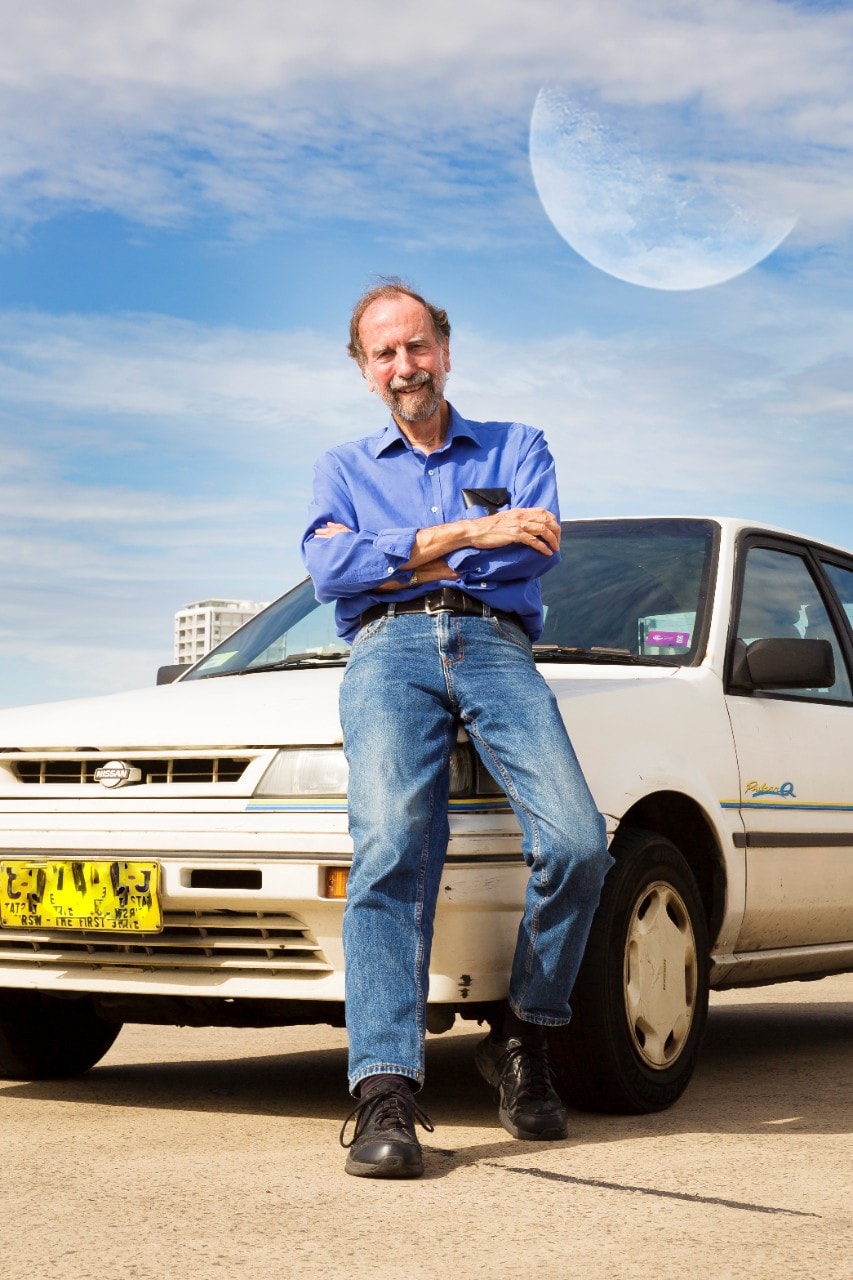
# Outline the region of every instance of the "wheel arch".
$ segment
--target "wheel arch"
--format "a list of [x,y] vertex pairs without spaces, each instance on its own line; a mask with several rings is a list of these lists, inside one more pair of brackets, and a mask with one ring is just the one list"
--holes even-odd
[[709,938],[716,938],[723,919],[726,897],[726,879],[722,852],[712,823],[700,805],[690,797],[675,791],[660,791],[644,797],[623,814],[610,849],[615,858],[619,856],[619,834],[625,830],[638,829],[654,832],[669,839],[679,850],[693,873],[704,905]]

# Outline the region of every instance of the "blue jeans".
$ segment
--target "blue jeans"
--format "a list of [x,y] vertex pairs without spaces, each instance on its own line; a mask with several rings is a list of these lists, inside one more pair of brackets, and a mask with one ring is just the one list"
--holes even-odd
[[519,627],[494,617],[412,613],[374,619],[356,636],[341,690],[341,716],[349,770],[349,825],[355,848],[343,925],[346,972],[346,1017],[350,1047],[350,1089],[367,1076],[392,1072],[423,1083],[425,1018],[434,913],[448,840],[449,761],[460,721],[490,772],[504,788],[522,829],[522,852],[530,872],[507,997],[518,1017],[542,1025],[564,1025],[571,1015],[568,999],[579,967],[604,877],[613,860],[606,847],[605,828],[581,771],[552,694],[533,661],[529,639]]

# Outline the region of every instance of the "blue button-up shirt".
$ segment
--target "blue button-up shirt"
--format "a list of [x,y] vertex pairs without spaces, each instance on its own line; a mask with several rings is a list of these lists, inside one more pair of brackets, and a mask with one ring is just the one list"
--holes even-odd
[[[441,448],[427,455],[413,448],[392,418],[383,432],[337,446],[323,455],[315,466],[314,497],[302,546],[304,559],[320,602],[335,600],[338,633],[350,642],[358,631],[360,614],[375,603],[389,604],[420,596],[444,586],[454,586],[495,609],[517,613],[534,642],[541,635],[543,618],[539,576],[559,563],[559,554],[548,556],[521,543],[495,549],[460,548],[444,558],[459,577],[390,591],[376,590],[383,581],[407,582],[412,572],[401,568],[410,557],[418,529],[489,514],[485,507],[465,507],[462,489],[507,489],[510,507],[544,507],[559,516],[554,462],[541,430],[520,423],[476,422],[462,418],[451,405],[448,432]],[[313,537],[316,529],[330,521],[346,525],[352,531],[327,538]]]

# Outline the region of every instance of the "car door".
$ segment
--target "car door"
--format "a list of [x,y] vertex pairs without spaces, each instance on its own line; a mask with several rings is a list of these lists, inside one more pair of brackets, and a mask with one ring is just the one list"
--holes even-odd
[[[776,636],[828,639],[833,649],[836,679],[830,688],[746,692],[729,685],[726,694],[739,765],[746,871],[745,911],[736,948],[740,952],[853,940],[853,696],[850,672],[850,627],[836,589],[829,585],[817,551],[797,542],[753,536],[745,539],[739,554],[739,594],[736,598],[732,644]],[[841,560],[828,571],[837,575],[842,594],[853,603],[853,570]]]

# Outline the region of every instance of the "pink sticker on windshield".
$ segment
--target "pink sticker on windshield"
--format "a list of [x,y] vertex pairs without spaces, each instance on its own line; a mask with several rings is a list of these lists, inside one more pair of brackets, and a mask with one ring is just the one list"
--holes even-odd
[[689,648],[691,635],[687,632],[652,630],[647,633],[646,644],[654,646],[664,646],[680,648]]

